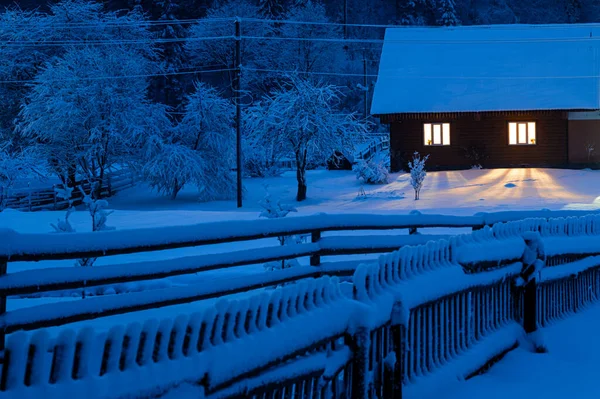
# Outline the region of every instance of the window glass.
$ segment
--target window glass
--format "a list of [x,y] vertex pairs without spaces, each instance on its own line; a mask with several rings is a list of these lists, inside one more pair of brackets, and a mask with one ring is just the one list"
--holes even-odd
[[432,125],[427,123],[425,124],[424,125],[424,141],[425,145],[431,145],[433,144],[432,139]]
[[450,145],[450,125],[449,123],[445,123],[442,125],[443,137],[443,145]]
[[534,145],[537,143],[536,130],[536,122],[509,122],[508,126],[508,130],[509,138],[508,136],[509,145]]
[[442,136],[441,134],[442,126],[438,124],[434,124],[433,127],[433,144],[436,145],[441,145],[442,143]]

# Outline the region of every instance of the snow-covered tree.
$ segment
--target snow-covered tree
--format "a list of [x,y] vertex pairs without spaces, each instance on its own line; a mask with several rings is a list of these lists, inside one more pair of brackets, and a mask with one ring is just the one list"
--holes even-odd
[[340,99],[340,92],[337,87],[320,82],[316,82],[291,75],[289,81],[282,84],[260,103],[250,109],[249,116],[251,122],[249,126],[266,141],[277,144],[282,151],[294,153],[296,160],[296,173],[298,185],[297,201],[306,199],[307,188],[306,171],[308,163],[317,161],[323,163],[337,151],[352,151],[365,132],[367,127],[353,114],[343,114],[337,109]]
[[437,24],[441,26],[456,26],[461,24],[460,20],[457,15],[454,0],[439,0]]
[[284,12],[284,5],[282,0],[259,0],[259,10],[262,16],[269,19],[276,18],[280,17]]
[[182,104],[185,93],[186,75],[178,74],[168,74],[180,72],[187,62],[187,56],[185,52],[185,42],[181,39],[185,39],[187,35],[187,30],[178,22],[177,15],[179,5],[177,1],[171,0],[162,0],[152,2],[152,19],[160,22],[153,25],[153,33],[156,38],[162,41],[158,43],[161,71],[165,73],[165,75],[152,78],[151,86],[154,93],[153,98],[175,110]]
[[339,26],[326,25],[332,21],[327,17],[325,7],[320,2],[309,0],[291,8],[285,15],[285,20],[320,23],[325,25],[291,23],[282,25],[279,31],[279,36],[293,38],[303,38],[303,40],[282,40],[271,43],[272,49],[271,61],[277,69],[289,71],[308,72],[338,70],[346,61],[343,43],[327,41],[322,39],[338,38],[343,35]]
[[[252,21],[244,21],[244,18],[261,18],[260,10],[254,1],[244,0],[223,0],[215,3],[213,7],[207,11],[207,19],[201,20],[190,27],[189,38],[186,48],[192,59],[198,64],[211,66],[215,68],[235,68],[235,18],[239,17],[243,19],[240,26],[242,35],[254,38],[242,41],[241,52],[242,66],[250,68],[264,68],[269,57],[270,45],[266,45],[265,41],[257,38],[269,36],[273,29],[272,24],[268,23]],[[253,79],[257,78],[254,73],[243,73],[242,78],[247,86],[253,83]],[[234,71],[228,71],[227,83],[230,87],[234,77]],[[207,37],[212,38],[224,37],[221,39],[214,39],[206,40]]]
[[421,190],[426,174],[425,164],[429,157],[429,155],[424,156],[426,157],[421,157],[419,153],[415,152],[412,160],[408,162],[411,178],[410,182],[415,192],[415,200],[419,200]]
[[358,179],[367,184],[385,184],[389,183],[389,172],[386,163],[387,154],[379,153],[369,160],[368,161],[361,159],[352,167]]
[[567,23],[576,23],[580,22],[581,17],[582,5],[580,0],[566,0],[565,8],[565,12],[567,19]]
[[44,71],[37,75],[26,105],[22,108],[20,128],[24,133],[43,143],[49,163],[66,184],[73,186],[77,169],[84,177],[97,182],[101,185],[109,168],[117,163],[123,164],[138,159],[144,142],[150,137],[159,133],[168,123],[164,107],[150,102],[147,98],[148,80],[140,75],[153,71],[153,64],[145,57],[129,48],[116,44],[112,46],[97,46],[74,48],[47,65]]
[[[272,219],[282,218],[286,216],[291,212],[297,212],[297,209],[290,205],[285,204],[281,204],[280,200],[273,198],[268,191],[265,197],[258,203],[263,209],[258,217],[262,217]],[[298,265],[298,261],[295,258],[290,260],[285,260],[268,262],[264,266],[267,271],[278,270],[296,266]],[[279,236],[278,239],[280,245],[292,245],[302,243],[301,238],[297,235],[290,236]]]
[[165,133],[160,142],[154,143],[148,154],[148,159],[143,169],[143,174],[152,186],[160,192],[168,194],[174,199],[186,183],[196,184],[200,191],[200,199],[204,201],[233,198],[235,194],[235,181],[231,171],[234,161],[235,139],[233,127],[233,106],[231,102],[221,97],[216,90],[203,83],[197,83],[195,92],[187,97],[184,109],[185,114],[179,125]]
[[419,13],[418,7],[417,3],[421,3],[422,0],[396,0],[396,20],[398,24],[408,26],[423,25],[423,21]]
[[19,179],[24,179],[33,175],[37,177],[41,177],[45,174],[39,167],[39,159],[32,147],[23,151],[14,151],[9,142],[3,143],[0,142],[0,212],[6,207],[6,203],[10,195],[10,190]]

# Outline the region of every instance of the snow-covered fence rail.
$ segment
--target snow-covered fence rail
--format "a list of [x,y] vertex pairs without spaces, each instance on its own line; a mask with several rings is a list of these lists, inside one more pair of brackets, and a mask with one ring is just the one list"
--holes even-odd
[[[45,332],[11,334],[4,356],[0,389],[16,397],[64,397],[65,393],[89,397],[151,396],[188,383],[201,397],[216,398],[270,397],[330,398],[418,397],[419,387],[440,378],[470,378],[518,343],[524,331],[530,332],[586,305],[600,296],[600,216],[552,220],[536,219],[500,224],[465,235],[409,247],[381,256],[377,264],[362,264],[353,273],[352,283],[345,289],[336,277],[311,278],[308,274],[300,282],[237,301],[223,301],[206,313],[114,328],[107,334],[95,334],[90,330],[66,331],[54,340]],[[578,261],[548,265],[544,260],[575,255]],[[313,267],[281,270],[286,273],[300,273]]]
[[[54,187],[48,188],[27,188],[10,190],[10,194],[5,203],[5,207],[18,210],[26,211],[55,210],[66,209],[69,205],[69,201],[58,197]],[[103,182],[101,190],[101,195],[105,197],[109,197],[118,192],[135,185],[135,174],[128,170],[118,170],[108,174]],[[84,195],[78,190],[74,190],[72,200],[74,205],[81,204]],[[81,184],[85,191],[89,190],[90,184],[85,182]]]
[[[322,232],[354,230],[411,229],[433,227],[481,227],[486,215],[470,217],[457,217],[433,215],[317,215],[306,217],[272,220],[226,222],[167,228],[101,232],[63,235],[47,234],[20,234],[13,231],[0,231],[0,327],[4,333],[59,325],[106,316],[212,298],[324,275],[346,276],[351,274],[358,263],[338,262],[321,264],[320,257],[324,255],[340,255],[390,252],[406,245],[417,245],[443,237],[430,235],[350,236],[321,236]],[[156,279],[299,257],[310,257],[311,267],[304,267],[230,280],[225,284],[199,284],[185,288],[165,288],[158,291],[120,294],[115,296],[89,298],[82,302],[68,302],[45,305],[5,312],[7,297],[60,290],[87,289],[100,286]],[[56,268],[6,273],[8,262],[88,258],[257,239],[310,232],[313,242],[289,246],[275,246],[252,250],[180,258],[168,261],[152,261],[112,265],[94,268]],[[464,250],[459,260],[466,269],[475,263],[481,268],[498,266],[493,251],[486,251],[484,259],[474,258],[472,253]],[[522,242],[518,240],[509,244],[515,258],[519,258],[522,250]]]
[[359,159],[362,159],[366,161],[370,160],[376,153],[389,150],[389,135],[386,134],[382,135],[375,135],[372,137],[370,137],[370,140],[366,146],[356,153],[354,157],[355,161]]

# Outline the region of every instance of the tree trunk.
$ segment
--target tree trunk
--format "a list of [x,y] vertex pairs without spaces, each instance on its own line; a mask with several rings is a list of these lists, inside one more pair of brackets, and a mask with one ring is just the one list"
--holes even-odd
[[306,199],[307,190],[306,179],[306,161],[307,155],[306,150],[296,150],[297,174],[297,183],[298,181],[297,198],[296,196],[297,201],[302,201]]
[[76,186],[77,185],[76,176],[76,166],[72,164],[68,166],[67,175],[67,186],[72,188]]
[[182,187],[182,186],[178,184],[177,179],[175,179],[175,181],[173,185],[170,198],[171,200],[175,200],[178,194]]

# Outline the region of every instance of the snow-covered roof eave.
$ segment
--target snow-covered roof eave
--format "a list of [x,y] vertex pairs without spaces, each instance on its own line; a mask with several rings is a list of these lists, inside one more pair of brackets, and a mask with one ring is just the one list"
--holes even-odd
[[476,27],[430,28],[391,28],[386,31],[378,77],[371,106],[371,114],[377,116],[395,114],[437,113],[556,110],[571,111],[600,110],[600,40],[600,27],[596,24],[576,24],[572,25],[507,25]]

